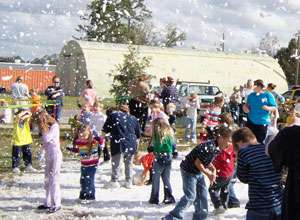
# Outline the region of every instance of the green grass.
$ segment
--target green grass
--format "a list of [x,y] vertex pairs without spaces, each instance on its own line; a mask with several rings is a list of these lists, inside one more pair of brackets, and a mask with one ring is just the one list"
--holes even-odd
[[[77,101],[79,97],[71,96],[66,96],[63,98],[64,108],[64,109],[69,110],[78,110]],[[115,105],[115,102],[113,98],[107,98],[103,100],[104,107],[107,108]],[[9,104],[11,104],[11,98],[9,94],[0,94],[0,99],[3,99],[8,100]],[[40,96],[42,97],[42,101],[44,101],[46,100],[46,96]]]

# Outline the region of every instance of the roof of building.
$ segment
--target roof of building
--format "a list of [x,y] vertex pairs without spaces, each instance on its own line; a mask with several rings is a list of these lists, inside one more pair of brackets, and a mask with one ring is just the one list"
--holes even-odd
[[0,68],[8,68],[12,70],[23,70],[27,71],[32,70],[46,71],[50,71],[55,72],[56,65],[50,65],[46,64],[44,65],[40,64],[22,63],[10,63],[0,62]]

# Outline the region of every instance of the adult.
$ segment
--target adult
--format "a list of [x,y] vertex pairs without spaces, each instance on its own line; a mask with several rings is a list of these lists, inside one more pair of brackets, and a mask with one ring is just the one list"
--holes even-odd
[[299,146],[300,134],[300,103],[297,103],[294,110],[295,116],[295,120],[293,124],[289,127],[282,129],[278,134],[270,144],[269,143],[268,151],[273,162],[273,165],[276,171],[279,172],[285,167],[289,168],[288,169],[288,174],[285,189],[283,202],[282,209],[282,219],[287,220],[296,220],[300,219],[300,209],[299,211],[300,203],[300,150]]
[[161,93],[161,97],[160,97],[165,108],[166,110],[166,106],[170,103],[174,103],[178,102],[178,98],[177,89],[175,85],[174,84],[175,82],[173,78],[169,76],[168,76],[166,81],[165,84],[166,85],[163,89]]
[[266,90],[270,92],[274,97],[278,104],[284,104],[285,102],[285,98],[281,95],[275,91],[275,88],[278,86],[274,85],[276,84],[270,83],[267,85],[267,89]]
[[24,105],[28,104],[28,99],[30,98],[28,86],[24,83],[23,84],[24,78],[23,76],[18,76],[16,79],[15,83],[13,83],[11,87],[12,96],[14,103],[14,104],[19,105]]
[[59,179],[62,161],[62,153],[60,147],[60,141],[59,126],[55,119],[49,115],[46,111],[41,111],[38,117],[38,123],[40,130],[42,134],[43,143],[43,147],[45,150],[46,163],[45,172],[45,183],[46,197],[43,205],[38,206],[38,209],[43,210],[48,210],[49,213],[53,213],[61,209],[61,196]]
[[47,112],[59,122],[61,117],[63,104],[64,91],[63,90],[60,86],[60,79],[58,76],[54,76],[52,80],[53,84],[53,85],[47,87],[45,94],[47,98],[47,100],[52,101],[54,103],[46,107]]
[[270,113],[277,111],[277,105],[274,96],[270,93],[264,91],[264,82],[259,79],[254,82],[255,87],[253,92],[247,97],[247,103],[243,107],[244,112],[247,113],[248,118],[246,126],[254,133],[259,143],[263,143],[266,137],[268,125],[271,123]]
[[149,78],[150,77],[145,74],[144,74],[138,78],[130,87],[130,99],[129,104],[130,114],[136,117],[138,121],[143,132],[145,131],[146,122],[148,118],[148,110],[149,94],[150,90],[149,83]]
[[247,99],[249,95],[253,92],[254,92],[254,84],[252,80],[250,79],[249,78],[244,88],[244,92],[243,90],[244,96],[244,101],[247,102]]
[[93,88],[93,84],[91,80],[86,80],[86,87],[82,93],[81,92],[80,99],[83,99],[85,108],[86,107],[93,108],[97,99],[97,95],[95,89]]
[[125,174],[126,178],[125,187],[130,189],[132,185],[132,162],[133,156],[136,152],[140,136],[140,127],[138,122],[136,118],[129,114],[129,108],[127,104],[122,104],[118,111],[113,111],[108,117],[103,127],[103,132],[110,134],[110,146],[112,158],[112,172],[111,181],[108,186],[117,188],[119,185],[118,180],[119,182],[120,163],[122,157],[125,165]]

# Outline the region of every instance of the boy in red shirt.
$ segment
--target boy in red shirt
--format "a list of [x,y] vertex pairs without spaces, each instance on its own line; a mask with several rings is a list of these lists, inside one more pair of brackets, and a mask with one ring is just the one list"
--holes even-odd
[[[215,167],[217,171],[217,178],[214,184],[210,186],[209,191],[212,203],[213,203],[215,210],[215,214],[219,214],[225,212],[226,207],[226,203],[228,195],[228,189],[227,189],[234,172],[235,164],[235,154],[234,149],[232,143],[227,139],[223,139],[224,143],[225,144],[219,145],[219,147],[221,151],[218,155],[213,162],[213,164]],[[222,140],[222,137],[218,138]],[[228,147],[223,147],[223,146],[227,146]],[[227,143],[226,145],[225,143],[226,141]]]
[[154,159],[155,159],[154,154],[153,152],[149,153],[148,153],[144,155],[143,155],[139,153],[136,154],[134,160],[134,164],[137,165],[142,165],[144,169],[142,173],[138,175],[140,175],[140,176],[139,180],[134,184],[139,185],[144,185],[146,181],[147,177],[147,174],[150,173],[152,168]]

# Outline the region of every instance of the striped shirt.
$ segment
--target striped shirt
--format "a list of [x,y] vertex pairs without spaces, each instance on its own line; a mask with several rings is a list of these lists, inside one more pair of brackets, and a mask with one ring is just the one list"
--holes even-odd
[[98,152],[98,142],[95,140],[93,140],[91,145],[90,147],[87,139],[78,138],[75,142],[76,147],[78,150],[81,162],[81,165],[86,167],[90,166],[94,166],[98,164],[99,159]]
[[265,154],[265,146],[260,144],[256,145],[251,145],[240,150],[238,156],[237,175],[240,181],[249,185],[248,193],[249,199],[245,209],[255,210],[262,209],[268,209],[280,206],[282,199],[282,188],[280,182],[281,179],[280,174],[275,172],[271,159]]
[[185,171],[192,174],[199,174],[200,172],[194,164],[196,159],[199,159],[204,166],[207,167],[214,159],[219,153],[220,151],[218,147],[216,146],[216,142],[214,141],[208,141],[200,144],[193,149],[185,158],[181,163],[180,167]]

